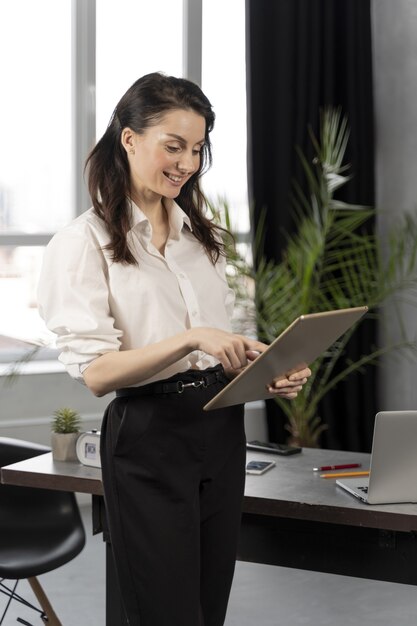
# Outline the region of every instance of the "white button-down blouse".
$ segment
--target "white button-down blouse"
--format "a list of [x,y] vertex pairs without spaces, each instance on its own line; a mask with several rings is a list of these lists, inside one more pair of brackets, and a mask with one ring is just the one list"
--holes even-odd
[[[229,331],[235,296],[227,283],[225,271],[226,262],[222,255],[214,266],[202,246],[193,236],[189,218],[175,202],[166,201],[170,230],[163,256],[151,243],[152,229],[147,217],[136,205],[132,204],[132,227],[128,234],[128,243],[139,265],[130,265],[112,262],[110,251],[103,249],[110,241],[103,221],[90,209],[56,234],[49,243],[45,252],[38,291],[39,311],[49,329],[57,335],[56,344],[60,352],[59,358],[73,378],[83,381],[83,372],[94,359],[107,352],[140,348],[182,332],[192,327],[213,327]],[[140,384],[163,379],[190,368],[203,369],[218,364],[217,359],[200,351],[195,351]]]

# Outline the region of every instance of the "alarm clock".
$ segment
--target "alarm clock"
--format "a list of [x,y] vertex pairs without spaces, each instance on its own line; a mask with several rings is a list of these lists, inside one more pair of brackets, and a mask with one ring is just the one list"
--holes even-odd
[[76,444],[76,451],[78,459],[81,463],[85,465],[100,468],[101,466],[100,451],[100,432],[96,430],[91,430],[80,435]]

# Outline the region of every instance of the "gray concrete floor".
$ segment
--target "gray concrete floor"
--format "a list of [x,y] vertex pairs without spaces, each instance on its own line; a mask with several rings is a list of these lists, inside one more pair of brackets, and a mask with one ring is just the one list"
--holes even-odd
[[[417,622],[417,595],[415,587],[285,568],[238,562],[225,626],[357,626],[414,626]],[[91,536],[91,508],[87,505],[81,507],[87,534],[87,545],[81,554],[70,563],[49,574],[41,576],[40,580],[64,626],[105,626],[105,574],[104,547],[101,536]],[[34,612],[14,602],[3,624],[9,626],[15,625],[18,616],[37,626],[43,624]],[[33,595],[27,583],[23,580],[19,585],[20,594],[33,601]],[[0,617],[5,605],[5,598],[0,595]]]

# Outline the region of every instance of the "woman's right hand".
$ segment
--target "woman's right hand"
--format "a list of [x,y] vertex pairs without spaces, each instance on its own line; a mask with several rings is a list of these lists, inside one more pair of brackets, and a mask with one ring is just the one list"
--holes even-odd
[[223,366],[225,370],[239,370],[248,365],[248,358],[247,351],[252,351],[260,353],[265,351],[268,346],[261,342],[239,335],[214,328],[198,327],[194,327],[188,331],[192,350],[200,350],[218,359]]

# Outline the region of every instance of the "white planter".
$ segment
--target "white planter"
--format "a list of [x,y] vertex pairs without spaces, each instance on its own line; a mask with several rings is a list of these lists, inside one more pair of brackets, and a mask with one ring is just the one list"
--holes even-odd
[[53,458],[54,460],[63,461],[77,461],[76,447],[76,443],[80,433],[57,433],[51,432],[51,442]]

